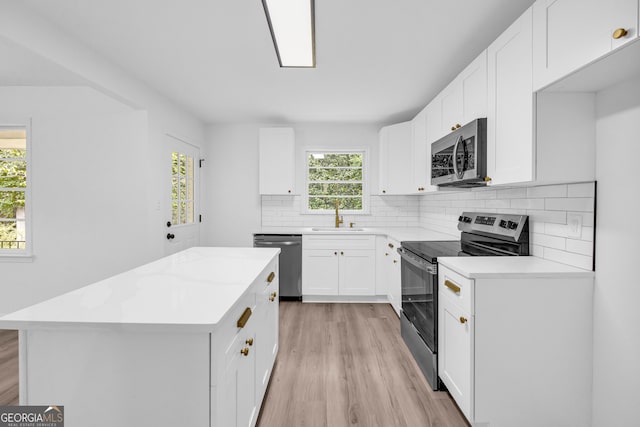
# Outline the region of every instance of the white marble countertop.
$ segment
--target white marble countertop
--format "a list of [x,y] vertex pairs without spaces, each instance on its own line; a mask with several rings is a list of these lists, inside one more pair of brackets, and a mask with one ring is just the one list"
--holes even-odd
[[114,327],[176,329],[194,331],[211,331],[278,253],[281,249],[196,247],[189,249],[23,309],[0,318],[0,329],[23,329],[68,326],[107,326]]
[[505,257],[494,256],[490,257],[438,257],[438,261],[439,265],[445,266],[468,278],[487,278],[532,277],[594,277],[594,272],[585,270],[548,260],[531,256],[515,257],[503,256]]
[[[451,240],[460,240],[460,235],[451,235],[426,229],[421,227],[354,227],[363,231],[352,231],[347,227],[341,227],[338,231],[330,227],[264,227],[255,231],[254,234],[300,234],[304,235],[319,234],[356,235],[362,234],[371,235],[385,235],[398,241]],[[322,228],[321,232],[314,230],[314,228]]]

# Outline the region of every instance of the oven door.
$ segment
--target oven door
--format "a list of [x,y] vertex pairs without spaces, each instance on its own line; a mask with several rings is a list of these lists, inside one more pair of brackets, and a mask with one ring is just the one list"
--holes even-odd
[[403,248],[397,249],[401,257],[401,281],[402,313],[415,328],[422,339],[433,353],[437,353],[437,266],[419,257]]

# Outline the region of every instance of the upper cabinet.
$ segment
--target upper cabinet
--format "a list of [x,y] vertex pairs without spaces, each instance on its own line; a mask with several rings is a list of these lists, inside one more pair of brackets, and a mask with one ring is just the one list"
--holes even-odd
[[384,127],[380,130],[379,137],[380,160],[379,169],[379,194],[384,195],[389,195],[410,194],[415,192],[413,178],[413,168],[412,147],[412,123],[409,121]]
[[295,147],[294,130],[291,128],[261,128],[259,131],[259,190],[261,195],[290,195],[295,193]]
[[529,9],[487,48],[488,57],[488,101],[487,124],[487,176],[491,178],[491,184],[502,184],[529,181],[533,179],[534,146],[533,133],[534,118],[533,113],[534,98],[531,81],[532,77],[532,11]]
[[430,171],[431,143],[428,137],[428,124],[429,120],[428,109],[426,106],[411,122],[412,130],[412,145],[413,151],[412,155],[413,161],[413,192],[418,194],[431,191],[436,191],[438,187],[430,185]]
[[465,68],[431,103],[429,108],[432,113],[428,119],[428,136],[430,142],[434,142],[459,127],[477,118],[486,117],[487,111],[487,52],[483,51],[480,55]]
[[638,0],[537,0],[533,6],[533,72],[533,90],[538,90],[577,70],[611,51],[638,37]]

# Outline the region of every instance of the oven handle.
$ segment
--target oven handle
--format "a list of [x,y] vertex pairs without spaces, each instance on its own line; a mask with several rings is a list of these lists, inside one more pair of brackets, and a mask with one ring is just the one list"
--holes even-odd
[[412,255],[401,247],[396,250],[400,255],[403,261],[405,261],[418,268],[432,275],[437,275],[437,264],[433,264],[425,260],[420,259]]

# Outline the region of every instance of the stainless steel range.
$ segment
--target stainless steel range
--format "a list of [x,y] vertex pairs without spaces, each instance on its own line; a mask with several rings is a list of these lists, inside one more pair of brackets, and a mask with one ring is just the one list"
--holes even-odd
[[529,256],[529,231],[528,216],[507,214],[463,212],[458,221],[458,228],[461,232],[461,241],[403,241],[398,249],[401,259],[402,306],[401,323],[401,333],[404,340],[424,374],[427,380],[434,390],[441,390],[445,389],[438,376],[437,369],[438,319],[437,258],[456,256]]

